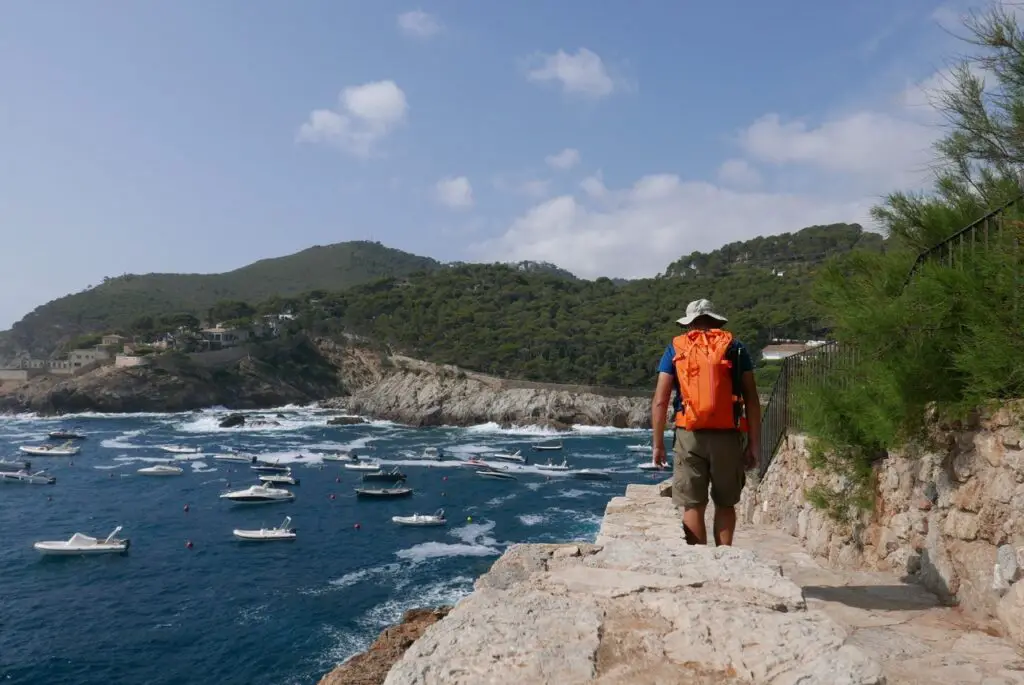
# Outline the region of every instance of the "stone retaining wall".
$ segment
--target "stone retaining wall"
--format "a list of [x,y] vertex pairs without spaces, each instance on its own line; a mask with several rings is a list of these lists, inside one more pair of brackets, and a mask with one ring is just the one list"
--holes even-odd
[[595,544],[533,544],[512,546],[476,584],[474,593],[456,605],[445,619],[429,627],[390,670],[384,685],[579,684],[627,685],[667,683],[737,684],[741,683],[879,685],[885,681],[878,663],[848,641],[848,634],[822,612],[808,611],[801,588],[782,576],[779,564],[762,560],[747,549],[686,546],[676,510],[657,486],[629,485],[625,496],[610,501]]
[[932,427],[934,441],[940,448],[894,451],[874,466],[875,508],[841,524],[808,503],[804,495],[810,486],[823,485],[837,494],[845,487],[841,479],[825,477],[808,466],[807,439],[803,436],[788,437],[761,482],[745,492],[739,515],[747,523],[777,526],[800,539],[808,550],[837,567],[894,571],[919,582],[945,600],[958,604],[967,614],[980,619],[998,617],[1012,640],[1024,647],[1024,584],[1017,583],[1024,557],[1024,402],[1017,402],[977,417],[970,425]]

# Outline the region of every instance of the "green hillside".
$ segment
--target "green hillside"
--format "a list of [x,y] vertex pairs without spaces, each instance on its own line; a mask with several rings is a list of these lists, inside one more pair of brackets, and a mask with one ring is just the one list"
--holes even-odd
[[106,279],[98,287],[57,299],[39,307],[15,324],[5,337],[6,347],[27,350],[39,356],[49,355],[60,344],[83,333],[128,329],[138,317],[186,311],[202,318],[216,302],[227,300],[259,302],[276,295],[286,296],[318,290],[335,291],[386,277],[403,277],[415,272],[431,270],[441,266],[437,261],[389,248],[374,242],[356,241],[324,246],[316,246],[288,256],[262,260],[230,272],[218,274],[130,274]]
[[[881,237],[867,234],[854,224],[831,227],[815,227],[791,234],[765,248],[763,239],[734,244],[705,255],[709,262],[723,261],[731,264],[719,274],[699,277],[663,276],[617,284],[604,277],[595,281],[571,280],[543,271],[532,272],[505,265],[460,265],[401,281],[384,281],[351,289],[306,304],[297,325],[323,336],[346,330],[366,335],[416,357],[497,375],[543,381],[636,387],[650,385],[658,357],[678,328],[673,324],[690,300],[709,296],[730,319],[730,328],[756,352],[771,336],[802,338],[823,335],[820,313],[809,296],[815,271],[829,256],[843,254],[862,245],[875,251],[882,249]],[[756,250],[761,261],[735,260],[731,256]],[[773,265],[785,261],[784,275],[773,274]]]

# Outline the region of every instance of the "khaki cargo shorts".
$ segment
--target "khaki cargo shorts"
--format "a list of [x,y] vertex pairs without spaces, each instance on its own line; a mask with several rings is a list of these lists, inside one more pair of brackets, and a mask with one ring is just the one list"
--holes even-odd
[[676,428],[673,447],[674,463],[672,487],[673,501],[676,506],[691,508],[707,504],[709,487],[712,501],[719,507],[730,507],[738,504],[745,481],[744,449],[741,433],[735,430],[705,430],[691,432]]

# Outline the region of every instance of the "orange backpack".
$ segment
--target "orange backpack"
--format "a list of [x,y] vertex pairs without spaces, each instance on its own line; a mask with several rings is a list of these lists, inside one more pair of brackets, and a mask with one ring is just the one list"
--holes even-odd
[[733,338],[730,332],[717,329],[691,330],[673,339],[675,369],[683,404],[683,410],[676,413],[675,424],[687,431],[710,429],[736,429],[740,427],[742,407],[738,383],[738,359],[732,360],[727,357]]

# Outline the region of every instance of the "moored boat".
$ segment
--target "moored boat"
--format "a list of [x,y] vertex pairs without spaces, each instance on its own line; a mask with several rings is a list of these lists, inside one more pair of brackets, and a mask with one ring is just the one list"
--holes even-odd
[[0,472],[7,472],[28,470],[31,469],[31,462],[26,460],[8,460],[0,459]]
[[259,481],[265,483],[276,484],[299,485],[299,479],[295,477],[289,472],[284,472],[282,473],[272,473],[260,474],[258,477]]
[[258,461],[256,456],[242,453],[223,453],[212,456],[215,461],[246,464],[254,464]]
[[72,445],[69,440],[61,445],[39,445],[35,446],[23,445],[18,448],[22,452],[36,456],[72,456],[79,453],[80,448]]
[[382,470],[370,473],[363,473],[362,478],[363,482],[378,481],[392,481],[397,482],[406,480],[406,475],[402,473],[397,467],[388,472]]
[[86,438],[86,435],[70,430],[56,430],[48,433],[48,437],[51,439],[60,440],[82,440]]
[[234,503],[251,504],[282,502],[292,502],[295,498],[293,493],[285,489],[272,487],[267,482],[259,485],[254,485],[241,490],[227,492],[220,495],[220,499],[226,499]]
[[571,476],[578,479],[589,480],[611,480],[611,476],[607,472],[590,469],[581,469],[579,470],[570,472]]
[[288,465],[258,461],[249,468],[258,473],[285,473],[290,472],[290,468]]
[[168,476],[183,475],[183,468],[170,464],[158,464],[151,466],[141,468],[137,470],[138,474],[146,476]]
[[8,471],[0,472],[0,481],[11,483],[40,484],[55,484],[56,478],[42,471],[32,473],[26,470],[21,471]]
[[355,488],[357,497],[372,498],[393,498],[409,496],[413,493],[412,488],[404,487],[396,488],[382,488],[378,489],[366,488]]
[[358,458],[347,452],[343,452],[339,453],[331,453],[322,455],[322,460],[326,462],[330,461],[333,462],[348,462],[350,461],[357,462]]
[[515,476],[501,471],[493,470],[478,470],[474,472],[479,476],[497,479],[518,480]]
[[656,471],[665,470],[668,466],[659,466],[654,464],[653,462],[648,461],[646,462],[642,462],[637,465],[637,469],[648,471]]
[[443,509],[439,509],[433,515],[428,515],[414,514],[410,516],[393,516],[392,521],[400,525],[413,526],[441,526],[447,523]]
[[549,471],[569,471],[571,467],[567,463],[564,459],[561,464],[555,464],[550,460],[545,464],[533,464],[538,469]]
[[245,529],[233,529],[233,535],[238,539],[246,541],[284,541],[295,540],[297,536],[297,530],[291,527],[291,517],[285,517],[284,521],[277,528]]
[[533,444],[531,448],[535,451],[557,451],[563,449],[563,445],[561,441],[557,443],[541,444]]
[[197,454],[202,452],[202,447],[191,447],[176,445],[161,445],[157,447],[166,452],[176,454]]
[[489,453],[487,456],[492,459],[503,461],[525,464],[527,460],[521,453],[522,451],[518,450],[512,453],[504,452]]
[[347,463],[343,464],[345,469],[364,472],[376,472],[382,470],[382,467],[380,463],[376,461],[368,461],[370,462]]
[[120,553],[126,552],[130,546],[130,540],[117,538],[116,535],[122,530],[122,526],[118,526],[103,540],[80,533],[74,533],[70,539],[63,541],[40,541],[33,544],[35,549],[45,555],[86,555]]
[[626,447],[627,451],[636,452],[648,452],[652,450],[652,447],[649,445],[630,445]]

